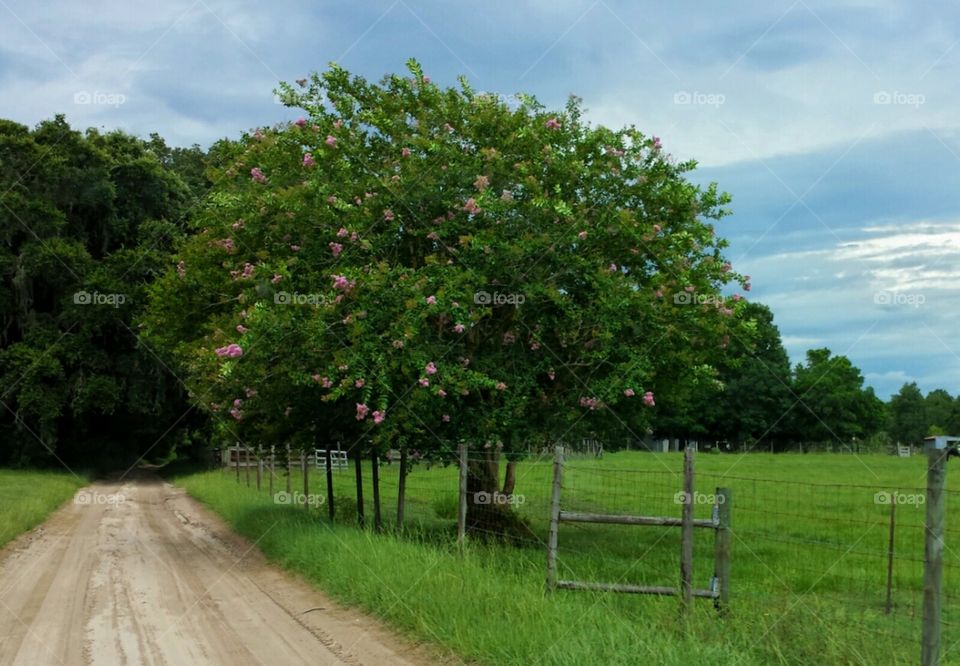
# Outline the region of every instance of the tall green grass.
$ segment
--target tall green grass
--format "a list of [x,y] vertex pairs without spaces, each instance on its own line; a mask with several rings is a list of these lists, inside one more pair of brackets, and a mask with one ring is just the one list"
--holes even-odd
[[86,484],[89,480],[65,472],[12,470],[0,469],[0,548],[20,534],[32,528],[43,521],[54,510],[75,494],[77,489]]
[[[321,511],[277,505],[267,493],[236,482],[232,472],[205,472],[176,479],[193,495],[210,506],[278,563],[299,573],[344,603],[357,605],[420,640],[435,644],[463,659],[492,664],[771,664],[915,664],[919,653],[918,576],[922,575],[922,508],[901,506],[894,614],[884,616],[886,527],[889,507],[874,503],[873,493],[885,489],[917,489],[923,486],[923,460],[881,456],[771,455],[699,455],[697,488],[708,493],[719,484],[734,488],[734,564],[732,605],[728,616],[719,618],[708,600],[698,600],[684,628],[678,620],[676,599],[579,592],[545,593],[544,511],[549,494],[550,464],[522,464],[517,491],[527,498],[521,507],[534,535],[529,542],[506,547],[472,542],[461,552],[453,543],[454,523],[448,510],[458,484],[455,468],[415,469],[408,481],[407,531],[391,534],[397,466],[380,469],[387,535],[356,529],[350,509],[353,470],[334,473],[339,517],[332,525]],[[668,585],[676,583],[680,531],[667,528],[564,525],[561,530],[561,578]],[[599,459],[573,459],[566,464],[565,506],[651,514],[678,515],[672,496],[679,483],[680,456],[622,453]],[[712,535],[697,531],[695,586],[707,587],[712,569]],[[311,473],[311,493],[325,494],[323,474]],[[948,524],[960,528],[960,502]],[[369,485],[365,491],[368,525],[372,515]],[[955,647],[945,655],[945,663],[960,660]],[[946,611],[956,611],[956,599],[946,598]],[[948,566],[960,566],[960,557],[950,555]],[[700,506],[697,515],[709,515],[709,506]],[[283,490],[284,480],[277,478],[274,490]],[[949,485],[958,489],[956,474]]]

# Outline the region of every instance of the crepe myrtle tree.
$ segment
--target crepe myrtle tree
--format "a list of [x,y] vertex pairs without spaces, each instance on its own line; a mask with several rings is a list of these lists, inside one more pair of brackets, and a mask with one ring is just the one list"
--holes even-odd
[[[532,447],[617,428],[641,432],[649,425],[657,391],[709,378],[741,304],[719,293],[728,281],[746,282],[723,258],[713,223],[725,214],[726,195],[685,180],[694,163],[675,163],[658,141],[631,127],[617,130],[587,125],[575,98],[561,111],[549,111],[527,96],[514,109],[495,96],[477,93],[462,79],[458,88],[437,87],[412,60],[408,76],[390,76],[375,85],[334,65],[324,73],[280,88],[284,102],[305,112],[296,122],[248,134],[232,162],[215,177],[214,190],[197,222],[199,232],[181,248],[176,267],[155,287],[153,339],[178,355],[203,406],[239,423],[278,421],[289,411],[315,429],[332,429],[375,446],[405,446],[425,452],[450,452],[461,440],[473,446],[470,492],[512,493],[517,461]],[[470,503],[471,527],[500,529],[509,507]],[[268,397],[257,381],[275,385],[277,397]],[[506,459],[506,479],[501,483],[501,457]]]

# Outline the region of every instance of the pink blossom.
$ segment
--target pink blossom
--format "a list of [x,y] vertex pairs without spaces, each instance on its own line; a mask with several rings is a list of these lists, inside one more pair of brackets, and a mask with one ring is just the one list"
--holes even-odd
[[369,407],[363,403],[356,403],[356,420],[361,421],[365,419],[369,411]]
[[651,391],[646,391],[643,397],[643,401],[644,405],[649,406],[655,406],[654,395]]
[[182,280],[185,276],[186,271],[185,262],[181,260],[177,264],[176,269],[179,276]]
[[454,332],[459,333],[457,334],[462,333],[465,331],[465,327],[463,324],[459,323],[453,327]]
[[333,127],[338,129],[342,127],[343,123],[342,119],[338,119],[334,121],[333,126]]
[[337,197],[333,195],[329,195],[326,199],[327,203],[332,205],[336,203],[337,201]]
[[305,118],[301,117],[296,120],[294,124],[301,128],[305,127],[306,126],[306,122]]
[[282,279],[282,276],[279,274],[274,274],[274,275],[271,279],[271,283],[275,284],[279,283]]
[[584,230],[585,231],[581,231],[578,233],[578,237],[580,240],[584,240],[588,237],[588,232]]
[[245,389],[245,394],[247,398],[251,398],[257,395],[258,391],[257,390],[253,388],[248,387],[246,388]]
[[321,375],[319,374],[312,374],[311,377],[313,381],[319,383],[321,380]]
[[365,384],[365,380],[362,378],[355,380],[355,387],[358,388],[362,388]]
[[437,395],[442,398],[444,398],[448,395],[447,394],[443,389],[439,389],[437,392]]
[[508,331],[503,334],[502,339],[503,344],[508,345],[513,344],[516,340],[515,334],[510,331]]
[[684,291],[688,293],[691,293],[695,291],[695,287],[691,285],[688,285],[684,287]]
[[482,191],[486,189],[489,185],[489,178],[484,175],[478,175],[476,179],[473,184],[478,191]]
[[431,295],[425,298],[425,300],[428,305],[435,305],[437,304],[437,300],[435,296],[436,295]]
[[305,167],[311,167],[315,165],[315,160],[310,152],[304,154],[302,161],[302,165]]
[[242,219],[238,219],[238,220],[234,222],[231,226],[234,230],[238,230],[244,227],[244,220]]
[[216,243],[229,252],[234,251],[235,247],[233,240],[230,238],[226,238],[216,242]]
[[437,368],[434,362],[430,361],[425,367],[425,371],[428,375],[432,375],[437,373]]
[[550,380],[553,381],[555,380],[555,371],[551,370],[547,372],[547,374]]
[[350,236],[350,240],[354,242],[356,242],[359,238],[359,236],[357,232],[351,232]]
[[263,132],[259,129],[258,128],[254,134],[254,138],[259,141],[263,140],[264,136]]
[[385,412],[377,410],[373,412],[372,417],[373,415],[373,423],[379,425],[383,421],[385,417]]
[[495,386],[496,390],[500,391],[504,391],[507,387],[507,385],[503,382],[497,382]]
[[338,257],[340,253],[341,253],[343,249],[343,245],[335,242],[330,242],[329,247],[334,257]]
[[405,158],[410,156],[411,155],[411,151],[408,147],[404,147],[401,151],[401,155]]
[[751,291],[752,286],[751,283],[748,282],[743,285],[744,291],[748,291],[747,292]]
[[664,294],[662,290],[660,289],[659,289],[655,292],[655,296],[658,298],[663,298]]
[[328,135],[325,140],[326,145],[327,145],[331,147],[335,147],[337,143],[337,138],[331,135]]
[[348,291],[352,289],[355,285],[355,281],[349,280],[343,275],[333,275],[334,284],[333,285],[334,288],[340,291]]
[[614,263],[610,263],[607,269],[611,272],[616,272],[618,269],[617,265]]
[[387,221],[392,221],[395,219],[395,215],[393,211],[390,209],[386,209],[383,214],[384,219]]
[[232,343],[228,345],[215,350],[216,354],[221,357],[228,357],[235,358],[243,355],[243,350],[239,345]]
[[229,413],[235,420],[240,421],[243,419],[242,411],[235,407],[229,410]]
[[530,346],[531,350],[535,351],[539,350],[541,346],[539,342],[537,341],[533,341]]
[[579,403],[582,407],[586,407],[591,410],[595,410],[600,406],[600,402],[598,398],[594,397],[581,397]]
[[233,406],[238,408],[242,406],[243,401],[239,398],[238,398],[233,401]]
[[333,385],[333,381],[327,377],[322,377],[321,380],[321,385],[325,388],[331,388]]
[[340,238],[343,238],[349,235],[349,231],[345,228],[341,227],[338,231],[336,235]]
[[250,170],[251,179],[259,183],[267,183],[267,178],[260,168],[255,167]]
[[446,423],[449,423],[451,419],[450,415],[446,414],[442,415],[442,421]]
[[293,252],[297,252],[301,249],[299,245],[295,244],[291,244],[290,247],[290,248]]
[[418,382],[421,387],[428,387],[429,385],[429,379],[425,377],[421,378],[420,378]]
[[739,293],[732,295],[732,300],[736,302],[740,302],[743,298]]
[[655,136],[653,137],[652,138],[652,146],[653,150],[658,151],[662,148],[662,146],[660,138],[656,136]]
[[429,232],[426,237],[431,240],[435,241],[439,239],[439,235],[435,232]]
[[660,225],[658,224],[654,224],[652,228],[653,228],[654,233],[660,233],[662,229]]
[[631,388],[627,388],[629,389],[624,390],[624,395],[627,397],[632,397],[635,395],[635,391]]
[[396,349],[403,349],[405,345],[403,341],[398,339],[392,342],[392,346]]
[[241,334],[245,334],[249,329],[243,325],[239,324],[236,326],[236,330]]
[[557,118],[554,117],[549,119],[545,122],[545,126],[547,129],[556,130],[560,129],[561,124]]
[[731,262],[727,261],[725,261],[721,268],[723,272],[729,272],[732,270],[732,266]]
[[244,266],[242,273],[243,278],[251,278],[255,270],[255,266],[247,261]]
[[481,210],[473,197],[467,199],[463,206],[463,210],[471,214],[478,214]]

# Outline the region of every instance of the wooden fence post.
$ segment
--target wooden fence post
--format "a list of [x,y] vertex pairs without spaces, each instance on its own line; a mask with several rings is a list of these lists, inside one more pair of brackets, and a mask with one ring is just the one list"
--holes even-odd
[[548,593],[555,591],[557,582],[557,557],[561,491],[562,487],[563,464],[564,446],[556,445],[554,453],[553,475],[547,557],[547,578],[546,585]]
[[285,473],[286,471],[286,491],[288,495],[292,495],[292,489],[291,458],[290,447],[288,443],[286,446]]
[[458,544],[463,545],[465,540],[466,526],[467,504],[468,466],[468,452],[466,443],[459,444],[459,495],[457,537]]
[[684,451],[683,476],[683,487],[684,501],[682,505],[681,546],[680,568],[681,580],[681,612],[685,618],[691,604],[692,598],[693,556],[693,520],[694,484],[693,449],[688,445]]
[[273,445],[271,445],[269,463],[269,493],[272,499],[274,495],[274,487],[275,465],[275,450]]
[[365,525],[364,505],[363,498],[362,475],[362,457],[358,449],[354,457],[355,465],[356,487],[357,514],[358,524],[362,529]]
[[945,504],[944,491],[948,450],[943,449],[934,449],[929,452],[927,483],[923,603],[922,666],[938,666],[940,662],[941,596],[943,561]]
[[246,485],[249,489],[251,480],[250,469],[250,453],[249,448],[245,444],[243,448],[244,452],[244,466]]
[[233,449],[234,462],[236,477],[236,484],[240,482],[239,456],[239,442]]
[[398,489],[397,511],[396,530],[402,530],[404,521],[406,481],[407,465],[407,452],[406,448],[402,448],[400,454],[400,459]]
[[257,465],[256,486],[258,493],[261,489],[262,481],[263,464],[262,455],[262,447],[258,446],[256,455],[257,459]]
[[717,487],[716,493],[717,523],[715,538],[715,574],[717,582],[717,596],[715,600],[715,605],[718,611],[725,613],[729,605],[730,579],[731,570],[732,522],[732,489]]
[[331,522],[333,522],[335,517],[335,510],[332,467],[332,457],[328,442],[325,452],[325,456],[327,492],[328,515]]
[[305,449],[301,456],[301,460],[303,479],[303,486],[304,502],[305,508],[309,511],[310,506],[309,497],[309,457]]
[[895,548],[895,531],[896,519],[897,493],[894,491],[891,495],[891,508],[889,526],[888,551],[886,593],[885,614],[891,614],[893,602],[892,595],[892,585],[894,564]]
[[371,475],[374,510],[374,529],[377,533],[382,531],[382,522],[379,478],[379,457],[375,448],[371,450],[372,477]]

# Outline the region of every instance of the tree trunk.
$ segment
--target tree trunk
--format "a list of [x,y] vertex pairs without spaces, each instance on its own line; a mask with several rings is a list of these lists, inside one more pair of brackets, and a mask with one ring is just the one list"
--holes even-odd
[[482,537],[504,537],[515,527],[519,525],[519,519],[512,509],[512,504],[507,501],[507,495],[512,494],[516,481],[516,461],[508,461],[506,479],[502,489],[499,480],[500,464],[500,453],[491,447],[472,452],[468,464],[467,487],[467,531]]

